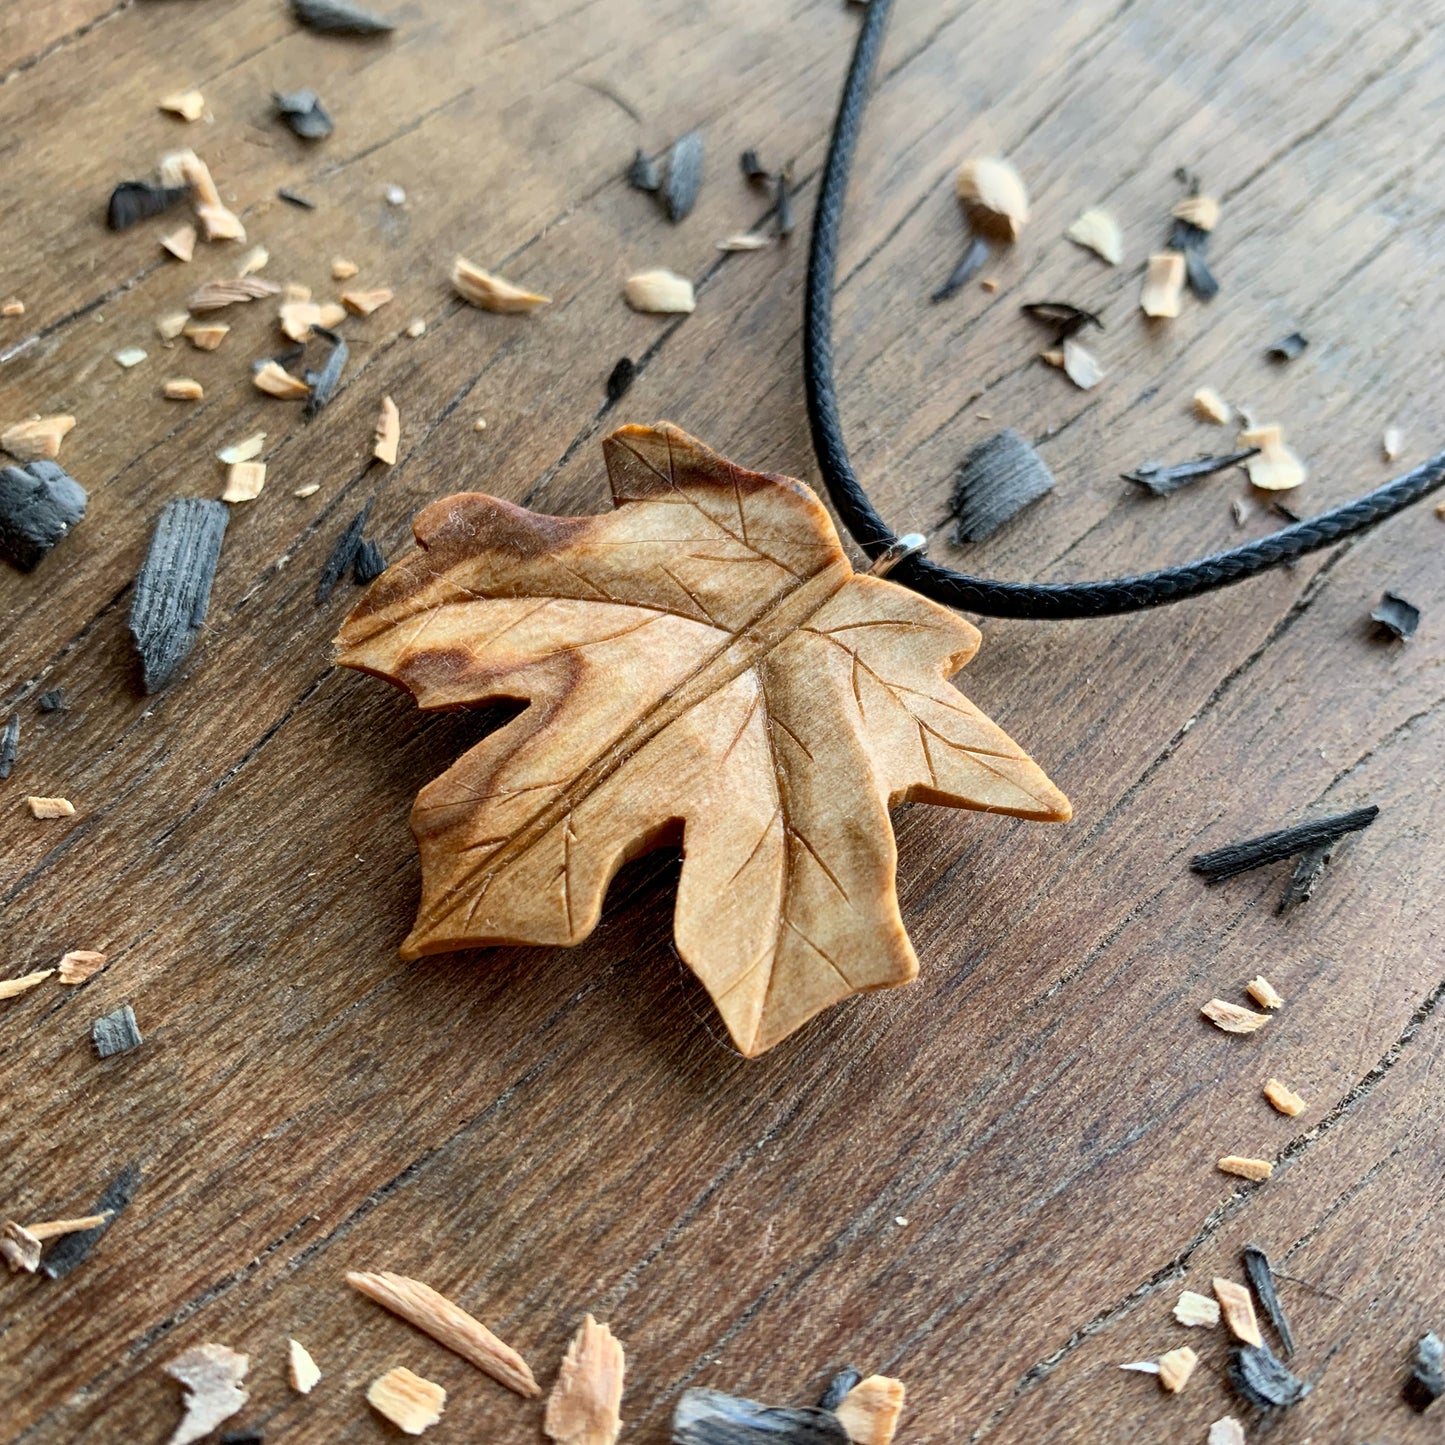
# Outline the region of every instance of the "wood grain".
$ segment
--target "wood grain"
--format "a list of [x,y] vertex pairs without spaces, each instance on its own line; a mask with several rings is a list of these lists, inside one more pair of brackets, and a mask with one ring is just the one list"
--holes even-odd
[[[356,593],[311,596],[336,535],[373,498],[369,530],[396,559],[422,506],[466,489],[573,516],[605,507],[597,441],[618,422],[670,417],[749,467],[813,480],[798,371],[802,235],[855,21],[844,6],[543,1],[499,7],[407,0],[386,42],[327,41],[243,0],[24,8],[6,0],[0,114],[7,178],[0,285],[28,308],[0,325],[0,424],[55,411],[78,417],[60,458],[92,494],[87,518],[30,577],[0,575],[3,708],[22,710],[22,751],[0,801],[0,909],[10,977],[93,947],[111,962],[77,989],[47,984],[0,1006],[0,1214],[23,1220],[86,1215],[123,1168],[141,1167],[136,1199],[71,1275],[0,1279],[0,1441],[163,1439],[180,1415],[163,1362],[206,1340],[251,1354],[249,1423],[290,1442],[388,1438],[363,1389],[398,1364],[448,1389],[440,1437],[535,1440],[541,1415],[347,1289],[347,1268],[423,1277],[519,1349],[545,1389],[588,1310],[627,1347],[626,1438],[661,1442],[677,1392],[695,1382],[803,1404],[844,1360],[908,1381],[903,1440],[1196,1440],[1229,1405],[1222,1341],[1174,1325],[1176,1291],[1231,1271],[1250,1240],[1311,1286],[1283,1284],[1312,1397],[1269,1430],[1272,1441],[1434,1438],[1398,1398],[1414,1339],[1442,1322],[1439,891],[1445,531],[1429,509],[1247,586],[1147,616],[1085,624],[988,623],[967,689],[1071,795],[1076,821],[1061,830],[907,805],[896,814],[900,910],[922,964],[914,987],[849,1002],[754,1062],[733,1054],[669,941],[677,861],[662,853],[624,868],[588,943],[400,962],[421,879],[405,819],[414,794],[483,735],[486,719],[418,715],[408,700],[330,666],[329,640]],[[1204,383],[1281,425],[1313,471],[1299,505],[1317,511],[1387,477],[1379,435],[1401,426],[1409,466],[1435,448],[1445,166],[1434,117],[1445,38],[1401,2],[1204,6],[1185,26],[1167,2],[951,4],[899,7],[855,171],[837,313],[842,403],[858,467],[894,528],[929,533],[933,556],[997,576],[1100,577],[1189,557],[1275,525],[1259,507],[1236,529],[1229,475],[1154,502],[1115,478],[1144,459],[1192,456],[1225,435],[1192,419],[1187,400]],[[152,323],[233,258],[206,246],[188,267],[163,257],[154,226],[104,232],[106,193],[174,145],[194,144],[281,278],[330,298],[334,255],[397,300],[345,325],[353,359],[339,396],[312,425],[250,387],[246,363],[276,345],[270,313],[245,307],[217,352],[180,351],[206,396],[180,414],[157,395],[168,361]],[[130,585],[163,502],[220,493],[219,446],[267,429],[268,490],[230,524],[206,629],[173,687],[142,698],[125,632]],[[1369,801],[1381,820],[1343,848],[1315,899],[1281,921],[1274,872],[1207,889],[1184,866],[1198,848]],[[1035,440],[1061,484],[1019,522],[966,551],[945,541],[950,471],[973,444],[1005,424]],[[1032,221],[992,270],[1001,287],[927,304],[962,246],[952,172],[970,154],[1006,154],[1030,183]],[[1224,202],[1211,253],[1222,295],[1157,328],[1135,315],[1141,263],[1161,237],[1183,163]],[[1102,312],[1105,383],[1085,395],[1044,366],[1016,304],[1056,296]],[[621,179],[636,145],[655,152],[700,125],[708,152],[698,209],[675,229]],[[713,246],[767,211],[734,167],[744,146],[795,166],[801,230],[786,247],[725,256]],[[451,295],[447,268],[459,252],[555,299],[533,318],[484,316]],[[1287,1003],[1259,1034],[1225,1038],[1197,1013],[1264,971]],[[629,312],[621,284],[651,265],[692,277],[699,309],[680,321]],[[311,149],[269,119],[273,88],[319,90],[338,131]],[[1202,1361],[1180,1397],[1113,1368],[1184,1338]],[[1127,264],[1113,271],[1061,237],[1091,204],[1122,220]],[[1404,649],[1376,644],[1365,619],[1386,585],[1423,608],[1421,633]],[[97,1062],[89,1023],[130,1002],[146,1043]],[[377,406],[392,395],[405,423],[396,467],[368,466]],[[1237,1187],[1212,1167],[1227,1152],[1275,1157],[1271,1181]],[[288,1336],[314,1353],[324,1377],[307,1398],[284,1383]],[[184,127],[153,102],[194,83],[217,118]],[[1311,1102],[1297,1121],[1273,1113],[1259,1089],[1274,1074]],[[18,801],[30,793],[72,797],[74,820],[37,824]],[[620,406],[605,403],[604,379],[624,353],[641,372]],[[1262,350],[1298,326],[1312,347],[1284,368]],[[40,715],[35,696],[61,685],[71,710]],[[279,184],[315,198],[314,213],[274,202]],[[110,358],[135,343],[152,359],[125,373]]]

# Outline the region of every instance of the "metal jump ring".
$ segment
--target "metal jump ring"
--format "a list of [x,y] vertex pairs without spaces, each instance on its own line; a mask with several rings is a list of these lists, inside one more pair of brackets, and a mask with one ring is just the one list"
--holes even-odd
[[908,557],[923,552],[927,546],[927,537],[919,533],[909,533],[895,539],[873,562],[867,570],[866,575],[885,578],[897,565]]

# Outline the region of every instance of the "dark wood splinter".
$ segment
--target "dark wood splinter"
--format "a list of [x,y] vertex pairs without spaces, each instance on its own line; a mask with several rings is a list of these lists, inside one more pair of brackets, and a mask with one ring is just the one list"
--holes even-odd
[[956,543],[984,540],[1025,507],[1052,491],[1056,480],[1037,452],[1017,432],[1007,428],[986,439],[970,452],[959,468],[950,505],[956,519],[951,539]]
[[1218,883],[1250,870],[1313,850],[1324,844],[1333,843],[1347,834],[1370,826],[1378,816],[1379,808],[1373,804],[1358,809],[1313,820],[1196,855],[1191,861],[1191,868],[1205,877],[1209,883]]

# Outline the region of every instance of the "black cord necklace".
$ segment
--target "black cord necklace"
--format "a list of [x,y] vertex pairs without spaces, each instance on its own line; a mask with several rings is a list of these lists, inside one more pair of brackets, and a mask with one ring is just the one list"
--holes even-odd
[[[1445,482],[1444,451],[1408,473],[1347,504],[1240,547],[1176,567],[1113,580],[1062,584],[1000,582],[959,573],[914,553],[904,556],[889,573],[890,579],[945,605],[995,616],[1040,619],[1090,617],[1134,611],[1188,598],[1247,578],[1357,533],[1397,513]],[[870,502],[853,469],[844,440],[833,375],[832,306],[838,243],[848,181],[867,98],[892,0],[870,0],[864,16],[835,120],[813,227],[806,287],[804,338],[805,392],[815,453],[832,503],[856,542],[872,559],[904,549]]]

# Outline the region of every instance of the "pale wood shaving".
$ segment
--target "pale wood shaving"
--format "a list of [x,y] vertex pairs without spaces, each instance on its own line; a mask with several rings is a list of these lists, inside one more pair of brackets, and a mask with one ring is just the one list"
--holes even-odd
[[69,1234],[94,1229],[106,1223],[111,1217],[111,1210],[89,1216],[51,1221],[34,1222],[24,1227],[27,1232],[42,1242]]
[[1201,387],[1193,394],[1192,403],[1194,412],[1200,419],[1218,424],[1226,424],[1231,420],[1233,413],[1232,408],[1211,387]]
[[1111,265],[1119,265],[1123,258],[1123,237],[1121,227],[1112,214],[1101,208],[1090,208],[1078,217],[1065,232],[1066,238],[1094,252]]
[[7,317],[19,317],[25,314],[25,304],[19,297],[11,296],[0,302],[0,316]]
[[175,115],[187,122],[194,122],[205,113],[205,101],[202,92],[196,88],[172,93],[162,98],[158,103],[158,109]]
[[256,276],[244,276],[233,278],[221,278],[206,283],[191,294],[187,301],[188,309],[193,313],[221,309],[235,304],[244,303],[278,294],[281,288],[275,283]]
[[343,306],[352,313],[361,316],[367,316],[394,300],[394,292],[386,287],[362,291],[349,291],[342,293],[340,300]]
[[1282,429],[1275,424],[1248,427],[1239,433],[1238,443],[1241,448],[1258,447],[1261,451],[1244,462],[1252,485],[1263,490],[1287,490],[1299,486],[1307,479],[1307,469],[1302,461],[1284,442]]
[[1104,379],[1105,373],[1098,359],[1072,336],[1063,341],[1063,371],[1076,386],[1084,390],[1091,389]]
[[726,252],[752,251],[768,247],[773,240],[770,236],[756,232],[744,232],[734,234],[717,243],[717,249]]
[[256,245],[243,257],[237,273],[240,278],[261,271],[268,263],[270,258],[267,248],[262,245]]
[[359,273],[360,267],[352,261],[342,258],[337,258],[332,261],[331,273],[333,278],[337,280],[349,280]]
[[32,972],[17,978],[0,980],[0,1001],[18,996],[41,984],[55,973],[56,969],[46,969]]
[[189,1445],[209,1434],[225,1420],[239,1412],[249,1400],[248,1394],[242,1387],[249,1363],[248,1357],[219,1344],[206,1343],[188,1349],[164,1365],[163,1370],[184,1386],[183,1417],[166,1445]]
[[115,354],[114,360],[125,369],[131,369],[146,360],[148,353],[141,347],[128,347]]
[[424,319],[420,318],[416,318],[406,327],[406,335],[414,339],[418,338],[424,334],[426,330],[426,323]]
[[690,280],[663,268],[655,268],[636,273],[627,279],[624,288],[624,296],[629,306],[641,312],[655,314],[688,314],[695,309],[695,292]]
[[1159,1360],[1159,1382],[1162,1389],[1170,1393],[1177,1393],[1183,1390],[1198,1363],[1198,1358],[1194,1350],[1187,1346],[1180,1346],[1162,1355]]
[[1217,224],[1220,213],[1220,204],[1216,198],[1205,195],[1197,195],[1184,198],[1174,206],[1171,213],[1173,217],[1187,222],[1205,231],[1212,231]]
[[873,1374],[851,1388],[836,1409],[836,1415],[853,1445],[891,1445],[905,1401],[906,1387],[901,1380]]
[[244,243],[246,239],[246,233],[240,218],[224,205],[197,205],[195,211],[207,241],[233,240]]
[[58,456],[62,442],[76,423],[75,417],[67,414],[53,414],[13,424],[0,433],[0,449],[22,462],[44,459],[54,460]]
[[278,316],[282,333],[293,341],[304,342],[309,337],[312,327],[322,324],[320,304],[308,300],[283,301],[278,310]]
[[283,303],[303,302],[312,300],[312,293],[310,288],[301,283],[293,282],[287,282],[284,286],[281,293]]
[[1264,1084],[1263,1093],[1270,1104],[1280,1113],[1290,1117],[1295,1117],[1304,1112],[1308,1106],[1304,1100],[1276,1078],[1270,1077]]
[[1262,1345],[1263,1341],[1255,1313],[1252,1297],[1248,1288],[1241,1283],[1221,1277],[1213,1277],[1212,1288],[1221,1308],[1225,1324],[1235,1338],[1247,1344]]
[[310,1352],[294,1338],[289,1338],[288,1343],[288,1377],[292,1389],[301,1394],[309,1394],[321,1377],[321,1372]]
[[168,187],[190,186],[200,204],[222,205],[220,195],[207,165],[193,150],[186,148],[163,154],[158,164],[159,177],[162,184]]
[[483,309],[506,313],[526,313],[550,303],[550,297],[525,290],[459,256],[454,261],[451,277],[454,288],[468,302]]
[[1058,369],[1063,369],[1065,362],[1065,357],[1062,348],[1052,348],[1040,353],[1040,359],[1049,365]]
[[346,317],[348,313],[344,305],[338,302],[322,302],[320,306],[320,325],[327,329],[335,329]]
[[7,1220],[0,1230],[0,1256],[14,1273],[24,1272],[35,1273],[41,1257],[42,1242],[22,1226]]
[[537,1397],[541,1392],[529,1367],[518,1353],[460,1307],[422,1282],[391,1272],[348,1272],[345,1279],[357,1290],[409,1322],[523,1397]]
[[1249,1033],[1261,1028],[1270,1021],[1269,1015],[1257,1013],[1234,1003],[1215,998],[1202,1007],[1201,1013],[1223,1031],[1233,1033]]
[[260,431],[236,443],[231,444],[217,453],[218,460],[227,465],[252,460],[262,453],[267,433]]
[[156,320],[157,333],[165,340],[173,340],[182,334],[190,319],[186,311],[165,314]]
[[1233,1416],[1224,1416],[1210,1424],[1206,1445],[1246,1445],[1246,1439],[1243,1428]]
[[65,985],[77,985],[86,981],[101,969],[107,961],[107,954],[92,950],[72,950],[63,955],[58,964],[58,982]]
[[1264,976],[1258,975],[1246,985],[1246,991],[1253,1000],[1263,1008],[1274,1010],[1279,1008],[1284,1004],[1284,999]]
[[1025,185],[1017,170],[1005,160],[989,157],[968,159],[960,165],[955,178],[956,195],[976,229],[999,240],[1014,242],[1029,217],[1029,203]]
[[167,399],[184,400],[198,400],[203,398],[204,391],[200,382],[190,378],[170,378],[163,383],[162,393]]
[[1217,1324],[1220,1318],[1220,1307],[1217,1300],[1192,1290],[1183,1290],[1174,1308],[1174,1316],[1178,1323],[1187,1327],[1211,1327]]
[[222,501],[231,503],[249,502],[259,496],[264,487],[266,478],[266,464],[260,461],[246,461],[232,464],[228,470],[227,481],[221,496]]
[[388,465],[394,465],[397,459],[400,435],[400,420],[398,408],[390,396],[385,396],[382,401],[379,416],[376,424],[373,457]]
[[1266,1180],[1271,1177],[1273,1166],[1271,1161],[1254,1157],[1229,1155],[1219,1159],[1217,1167],[1223,1172],[1255,1181]]
[[558,1445],[615,1445],[622,1425],[620,1414],[625,1365],[623,1348],[605,1324],[599,1325],[589,1312],[564,1354],[559,1373],[546,1405],[543,1430]]
[[218,349],[231,328],[228,324],[216,322],[191,322],[184,327],[184,335],[196,349],[209,352]]
[[998,291],[1001,283],[998,279],[990,277],[982,279],[979,284],[982,290],[992,293]]
[[194,225],[186,224],[162,238],[160,245],[178,260],[187,263],[192,260],[197,240],[197,232]]
[[1399,427],[1390,427],[1385,430],[1382,440],[1382,448],[1384,459],[1388,461],[1393,461],[1402,453],[1404,442],[1403,433]]
[[73,816],[76,810],[70,800],[60,797],[27,796],[25,801],[35,819],[56,819]]
[[256,388],[269,395],[283,399],[303,399],[310,395],[310,387],[301,379],[291,375],[276,360],[269,360],[252,374],[253,383]]
[[406,1434],[417,1436],[439,1421],[446,1401],[446,1392],[444,1388],[415,1374],[404,1367],[396,1367],[373,1381],[366,1393],[368,1403]]
[[1139,305],[1146,315],[1155,318],[1174,318],[1179,315],[1186,273],[1185,258],[1181,252],[1168,251],[1153,254],[1149,257]]
[[320,489],[319,483],[310,483],[293,491],[293,496],[302,499],[307,498],[317,493]]

